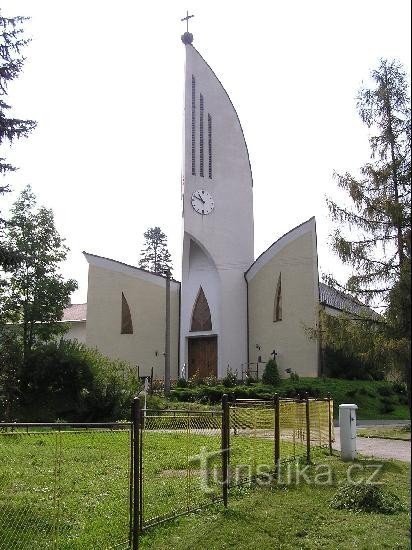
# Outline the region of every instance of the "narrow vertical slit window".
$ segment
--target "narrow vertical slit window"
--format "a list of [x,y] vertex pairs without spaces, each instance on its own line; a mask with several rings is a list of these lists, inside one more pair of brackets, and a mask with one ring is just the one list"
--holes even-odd
[[210,114],[208,114],[208,173],[210,180],[212,177],[212,118]]
[[196,135],[195,137],[196,131],[196,83],[195,78],[192,74],[192,175],[196,175],[196,156],[195,158],[196,150]]
[[133,334],[133,326],[130,309],[124,293],[122,292],[121,315],[121,334]]
[[279,276],[277,284],[274,305],[274,309],[273,320],[274,322],[281,321],[282,319],[282,293],[281,274],[279,274]]
[[201,177],[204,177],[204,99],[202,94],[200,94],[200,111],[199,116],[200,116],[199,120],[200,140],[199,139],[200,159],[199,172]]

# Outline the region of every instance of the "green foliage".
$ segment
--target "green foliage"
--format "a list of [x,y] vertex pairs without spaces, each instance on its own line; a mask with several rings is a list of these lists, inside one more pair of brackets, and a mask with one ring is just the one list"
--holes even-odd
[[11,421],[13,413],[19,403],[20,393],[20,379],[23,363],[23,359],[21,346],[13,328],[0,326],[0,417],[7,421]]
[[228,369],[226,375],[223,379],[222,381],[223,385],[227,388],[230,388],[236,386],[237,382],[237,377],[235,373],[228,367]]
[[109,359],[96,351],[76,342],[61,340],[58,344],[56,341],[34,347],[23,364],[21,357],[23,352],[20,348],[20,362],[21,366],[17,383],[18,400],[13,403],[12,414],[3,405],[2,418],[8,413],[8,419],[13,413],[13,419],[21,421],[53,422],[58,418],[68,421],[113,421],[130,417],[130,403],[141,388],[135,369],[126,363]]
[[281,380],[277,364],[275,358],[269,360],[266,364],[264,372],[262,376],[262,382],[268,385],[277,386],[280,384]]
[[184,388],[188,386],[188,383],[186,379],[184,378],[180,378],[177,380],[176,387],[180,388]]
[[28,354],[37,342],[48,341],[64,331],[65,327],[60,322],[64,309],[69,303],[71,294],[78,286],[74,280],[65,281],[59,272],[60,264],[66,259],[68,250],[55,227],[53,212],[43,207],[36,209],[36,199],[29,186],[23,190],[13,207],[7,230],[7,244],[19,253],[20,262],[10,269],[7,283],[0,292],[0,314],[2,321],[15,324],[19,329],[19,336],[22,340],[24,356]]
[[384,377],[384,369],[371,361],[363,360],[358,356],[347,352],[341,349],[335,349],[330,346],[326,346],[323,351],[324,370],[327,375],[332,378],[339,378],[351,380],[382,380]]
[[294,382],[298,382],[300,379],[299,375],[295,372],[292,371],[290,374],[290,380]]
[[[23,67],[24,59],[22,51],[29,42],[24,36],[23,25],[28,18],[22,17],[14,17],[10,18],[4,17],[0,13],[0,127],[0,144],[11,143],[16,139],[27,137],[37,124],[31,120],[23,120],[8,116],[11,107],[4,99],[7,95],[8,84],[13,80],[18,77]],[[18,255],[14,249],[3,242],[3,232],[6,221],[2,219],[0,211],[0,268],[7,269],[18,261]],[[0,158],[0,176],[17,169],[9,163],[4,158]],[[0,184],[0,195],[10,191],[9,185]]]
[[306,392],[311,397],[326,397],[330,394],[334,402],[334,413],[337,417],[339,404],[348,402],[348,391],[354,396],[350,400],[354,400],[359,407],[358,414],[359,419],[374,419],[381,418],[402,419],[409,418],[409,413],[405,403],[406,395],[400,394],[394,394],[393,399],[395,409],[389,413],[381,413],[382,405],[378,391],[380,387],[393,387],[392,383],[385,381],[362,381],[325,378],[300,378],[299,382],[294,382],[289,379],[283,379],[279,386],[275,387],[257,383],[252,385],[240,384],[229,389],[221,384],[214,386],[206,386],[198,383],[195,387],[179,388],[172,389],[171,399],[182,402],[218,405],[224,393],[228,393],[232,397],[255,399],[272,399],[276,391],[281,397],[302,397]]
[[170,254],[167,247],[167,237],[158,226],[148,229],[144,234],[145,243],[144,244],[140,256],[139,263],[139,267],[161,275],[172,273],[172,263]]
[[[390,356],[392,365],[402,373],[410,391],[411,325],[411,114],[408,79],[401,65],[395,61],[381,60],[379,66],[371,74],[373,85],[360,91],[358,97],[358,109],[362,120],[370,130],[371,161],[361,168],[361,177],[357,178],[348,173],[336,176],[340,188],[346,191],[351,202],[350,207],[340,206],[331,199],[327,199],[331,217],[337,225],[332,246],[343,262],[352,266],[354,272],[345,285],[345,289],[368,302],[372,301],[386,309],[381,339],[383,352]],[[349,228],[345,235],[343,228],[345,224]]]
[[337,509],[344,509],[356,512],[372,512],[386,514],[393,514],[403,511],[403,506],[398,496],[392,492],[386,491],[380,486],[369,484],[362,483],[358,484],[347,484],[340,488],[331,501],[331,507]]
[[344,314],[333,316],[320,311],[320,328],[315,337],[321,338],[323,350],[323,371],[328,377],[351,379],[379,380],[384,378],[384,374],[398,369],[397,361],[392,352],[392,347],[388,339],[386,324],[380,318],[363,315],[355,318],[351,315]]

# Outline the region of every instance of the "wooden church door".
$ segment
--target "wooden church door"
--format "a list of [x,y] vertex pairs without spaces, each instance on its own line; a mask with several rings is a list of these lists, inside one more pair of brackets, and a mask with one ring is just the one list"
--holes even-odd
[[188,345],[188,374],[190,378],[196,373],[201,379],[210,376],[217,376],[217,336],[213,336],[211,337],[189,338]]

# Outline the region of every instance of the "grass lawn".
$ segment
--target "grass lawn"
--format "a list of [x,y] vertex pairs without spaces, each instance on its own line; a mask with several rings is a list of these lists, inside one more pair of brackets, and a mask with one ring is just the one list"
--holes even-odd
[[[231,488],[229,510],[225,511],[221,504],[213,504],[213,499],[220,490],[212,478],[210,494],[202,489],[202,469],[199,460],[187,461],[205,448],[208,452],[218,451],[220,442],[219,432],[214,428],[205,433],[198,432],[189,433],[184,430],[146,431],[144,435],[144,518],[147,525],[155,518],[186,511],[189,506],[209,505],[204,511],[148,529],[142,537],[142,548],[162,549],[281,548],[407,548],[407,515],[382,516],[377,514],[355,514],[329,509],[328,503],[336,490],[335,486],[316,487],[309,485],[254,489],[244,486]],[[108,430],[95,432],[52,432],[0,434],[0,550],[27,549],[99,550],[126,547],[128,535],[129,490],[129,432]],[[247,431],[242,435],[232,436],[231,468],[237,465],[249,465],[253,473],[259,464],[273,464],[273,439],[261,436],[253,437]],[[408,466],[402,463],[386,461],[382,479],[408,504]],[[324,450],[313,450],[313,462],[331,464],[336,480],[344,479],[345,467],[336,457],[329,457]],[[281,441],[282,456],[302,456],[306,447],[300,442]],[[219,457],[211,460],[207,467],[219,464]],[[365,461],[360,464],[370,464],[375,461]]]
[[384,426],[373,428],[359,428],[357,431],[357,435],[360,437],[391,439],[411,441],[411,428],[410,424],[405,426],[393,427],[384,427]]
[[[124,547],[128,539],[129,505],[129,467],[130,435],[128,431],[104,431],[73,432],[0,433],[0,550],[19,548],[63,549],[68,550]],[[202,485],[203,473],[199,460],[189,460],[204,450],[210,453],[220,450],[220,428],[203,432],[197,428],[191,434],[185,430],[145,431],[143,441],[144,471],[144,522],[149,525],[153,520],[170,516],[213,502],[221,493],[220,485],[211,477],[210,492],[205,493]],[[246,464],[253,470],[260,463],[271,465],[273,461],[273,438],[244,436],[232,437],[231,465]],[[281,446],[283,456],[302,455],[306,447],[298,442],[294,445],[286,440]],[[213,473],[214,465],[220,473],[220,457],[218,453],[207,465],[208,472]]]
[[[316,549],[341,550],[410,549],[409,516],[407,512],[390,515],[371,513],[357,513],[331,509],[328,504],[337,489],[336,485],[322,487],[304,484],[297,487],[259,488],[244,490],[243,494],[230,498],[228,511],[216,506],[200,513],[178,519],[148,531],[141,538],[141,549],[172,550],[190,550],[194,548],[207,550],[230,549],[234,548],[255,550],[263,548],[284,549]],[[395,461],[385,461],[381,477],[387,488],[395,492],[407,508],[409,500],[409,468],[407,464]],[[316,460],[330,463],[338,482],[346,479],[346,466],[336,457],[318,456]],[[356,463],[363,466],[377,464],[375,460],[361,459]]]

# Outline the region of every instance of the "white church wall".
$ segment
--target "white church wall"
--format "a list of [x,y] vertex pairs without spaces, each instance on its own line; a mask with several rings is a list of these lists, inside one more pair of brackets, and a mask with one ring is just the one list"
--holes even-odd
[[[303,376],[313,377],[318,375],[318,342],[308,338],[304,329],[317,327],[319,299],[315,220],[312,218],[277,241],[252,266],[247,274],[249,289],[249,339],[250,361],[257,362],[259,354],[266,363],[274,349],[277,353],[276,358],[281,376],[287,377],[286,368]],[[282,292],[282,320],[274,322],[274,305],[277,285],[280,273]]]
[[[153,366],[155,377],[164,378],[165,322],[165,279],[163,278],[111,260],[102,259],[91,255],[86,255],[89,265],[87,328],[86,344],[90,347],[96,347],[102,353],[112,358],[117,358],[127,361],[133,365],[139,365],[141,375],[149,375]],[[171,281],[171,378],[178,378],[179,298],[179,283]],[[133,326],[133,334],[121,334],[121,315],[122,291],[129,305]]]

